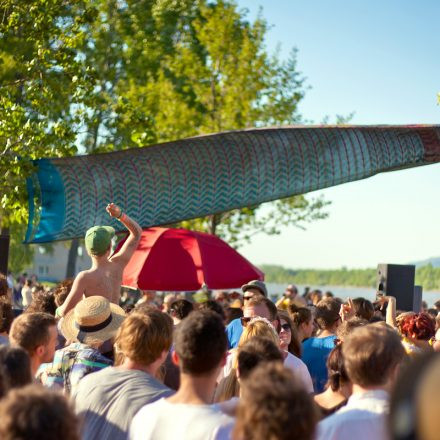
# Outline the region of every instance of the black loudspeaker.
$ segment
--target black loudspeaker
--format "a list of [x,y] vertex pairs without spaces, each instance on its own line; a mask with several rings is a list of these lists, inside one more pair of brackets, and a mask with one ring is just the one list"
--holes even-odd
[[422,286],[416,286],[418,285],[414,286],[414,292],[413,307],[412,311],[416,313],[420,313],[422,309],[422,304],[423,290]]
[[407,311],[412,311],[414,308],[414,291],[415,269],[414,265],[379,264],[378,264],[377,270],[376,289],[383,292],[387,295],[395,297],[397,309]]

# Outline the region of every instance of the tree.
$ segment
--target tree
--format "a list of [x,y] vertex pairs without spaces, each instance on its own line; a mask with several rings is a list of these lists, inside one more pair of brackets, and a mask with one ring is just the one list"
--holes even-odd
[[[82,103],[88,100],[88,95],[93,88],[93,72],[78,55],[78,47],[82,46],[87,38],[87,27],[94,19],[96,12],[92,2],[85,0],[70,2],[62,0],[30,0],[25,2],[16,0],[4,0],[0,6],[0,96],[0,141],[3,146],[0,155],[0,172],[3,178],[0,188],[0,213],[2,230],[8,232],[11,226],[11,250],[23,237],[23,229],[20,225],[25,222],[27,211],[25,179],[33,170],[32,160],[40,157],[73,155],[77,152],[76,141],[82,118]],[[12,268],[16,266],[17,252],[11,255]],[[29,250],[24,254],[29,255],[33,252]]]
[[[260,15],[252,24],[232,0],[173,0],[80,0],[73,2],[62,0],[5,0],[0,7],[1,18],[0,33],[0,138],[5,147],[1,154],[0,170],[6,178],[1,188],[1,211],[2,225],[25,221],[26,201],[23,179],[32,171],[31,159],[50,156],[64,156],[84,152],[93,153],[147,145],[206,133],[268,125],[294,124],[301,121],[297,106],[305,92],[304,77],[297,71],[295,50],[284,63],[266,52],[264,41],[268,26]],[[226,238],[237,245],[250,238],[255,231],[277,233],[282,224],[299,224],[325,217],[324,200],[311,200],[298,196],[263,206],[258,206],[182,223],[187,227],[209,230]],[[74,267],[74,245],[69,272]]]
[[[108,137],[101,139],[101,148],[108,146],[119,149],[178,139],[203,134],[259,126],[292,124],[302,122],[297,107],[305,92],[304,79],[297,69],[295,49],[284,63],[275,56],[269,56],[263,44],[268,25],[260,15],[253,24],[246,21],[246,13],[238,10],[234,2],[221,0],[216,2],[153,2],[147,1],[127,2],[127,7],[112,16],[113,28],[121,30],[117,40],[123,43],[121,53],[126,70],[121,72],[114,88],[118,102],[113,107],[116,117],[106,126]],[[215,233],[237,246],[249,240],[256,231],[271,234],[279,233],[281,225],[294,224],[302,227],[306,222],[327,217],[324,208],[327,203],[323,199],[309,200],[303,196],[296,196],[268,204],[236,210],[199,219],[182,222],[180,226]]]
[[77,150],[75,143],[81,122],[81,111],[80,106],[94,86],[92,70],[79,58],[77,49],[86,39],[86,25],[92,21],[97,10],[86,1],[67,2],[62,0],[32,0],[25,2],[14,0],[4,0],[0,7],[1,20],[0,27],[0,140],[3,146],[0,158],[0,171],[4,179],[1,186],[1,216],[3,225],[13,221],[22,221],[26,215],[25,193],[23,179],[33,170],[30,160],[47,156],[63,156],[75,154]]
[[35,251],[35,248],[32,246],[25,245],[21,242],[23,237],[25,233],[25,225],[15,222],[11,224],[10,232],[11,238],[10,242],[9,259],[9,269],[12,273],[17,274],[30,265],[32,262]]

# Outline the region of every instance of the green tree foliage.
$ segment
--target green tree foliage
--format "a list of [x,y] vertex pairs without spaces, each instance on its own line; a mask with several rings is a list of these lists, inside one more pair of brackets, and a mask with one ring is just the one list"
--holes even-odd
[[[298,104],[305,94],[304,79],[297,70],[295,50],[284,63],[275,56],[269,56],[263,44],[268,25],[260,15],[252,24],[246,21],[245,14],[231,1],[203,2],[141,2],[134,5],[127,1],[128,9],[122,10],[114,28],[122,29],[119,39],[124,48],[122,52],[127,68],[120,76],[116,86],[118,102],[114,109],[116,116],[111,125],[106,126],[109,136],[101,142],[117,148],[168,141],[208,133],[262,126],[293,124],[302,121],[298,112]],[[309,200],[303,196],[296,196],[265,205],[256,206],[183,222],[179,226],[215,233],[237,246],[247,241],[256,233],[278,234],[281,226],[294,224],[303,227],[307,222],[327,217],[324,208],[327,203],[322,199]]]
[[428,264],[428,265],[420,267],[416,269],[416,276],[415,285],[421,285],[426,290],[440,290],[440,267],[433,267],[432,264]]
[[78,49],[86,44],[88,26],[95,20],[96,10],[86,1],[67,2],[62,0],[31,0],[27,1],[5,0],[0,5],[0,172],[3,177],[0,187],[0,217],[3,230],[11,234],[9,266],[16,273],[32,262],[34,248],[20,244],[24,237],[27,208],[25,185],[25,178],[33,171],[32,160],[40,157],[67,156],[77,153],[76,142],[83,118],[82,103],[89,100],[88,95],[94,88],[93,72],[79,55]]
[[86,0],[67,2],[63,0],[31,0],[27,1],[5,0],[0,5],[0,141],[2,150],[0,156],[0,172],[3,177],[1,187],[1,218],[3,226],[15,221],[22,222],[26,215],[24,179],[33,168],[29,160],[47,156],[63,156],[76,154],[75,140],[82,120],[80,106],[94,86],[92,71],[79,56],[78,48],[84,45],[87,37],[87,27],[94,19],[96,11]]
[[[278,283],[293,283],[310,285],[315,286],[342,286],[365,287],[375,287],[376,283],[376,269],[349,269],[345,268],[328,270],[306,269],[288,269],[281,266],[273,265],[261,265],[260,268],[265,273],[267,282]],[[416,268],[416,273],[415,284],[422,286],[424,290],[440,290],[440,267],[434,268],[430,263],[428,265]]]
[[[233,1],[225,0],[79,0],[72,2],[61,0],[4,0],[0,7],[0,138],[2,146],[0,168],[5,177],[1,187],[2,226],[24,221],[26,214],[24,179],[32,169],[29,159],[117,150],[148,145],[213,132],[262,126],[301,123],[298,106],[305,93],[304,79],[297,69],[295,50],[285,62],[267,52],[264,41],[269,26],[261,16],[251,23]],[[251,207],[205,218],[184,222],[183,226],[217,233],[237,245],[249,239],[255,232],[278,233],[280,225],[295,224],[303,226],[309,221],[325,217],[325,201],[297,196],[262,206]]]
[[35,251],[35,246],[30,246],[22,244],[22,237],[24,237],[25,231],[25,225],[16,222],[12,222],[10,230],[10,241],[8,269],[13,273],[16,274],[20,273],[24,268],[29,267],[32,263]]
[[344,268],[331,270],[303,269],[293,270],[295,269],[287,269],[281,266],[271,265],[261,265],[261,269],[265,273],[267,282],[284,283],[289,283],[308,284],[316,286],[330,285],[331,286],[346,286],[369,287],[374,287],[376,279],[376,269],[348,269]]

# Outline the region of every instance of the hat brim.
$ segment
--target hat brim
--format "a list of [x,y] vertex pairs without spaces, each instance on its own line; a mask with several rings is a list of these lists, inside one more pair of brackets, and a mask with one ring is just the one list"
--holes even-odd
[[61,324],[61,332],[67,341],[78,341],[85,344],[92,345],[101,344],[106,341],[113,338],[124,320],[126,316],[124,310],[116,304],[110,303],[110,306],[112,318],[111,322],[104,328],[95,332],[88,332],[80,331],[76,326],[74,311],[74,309],[70,310],[64,317]]
[[262,295],[266,297],[267,295],[268,294],[261,289],[261,288],[254,284],[246,284],[242,286],[241,289],[243,293],[250,289],[255,289],[261,292]]

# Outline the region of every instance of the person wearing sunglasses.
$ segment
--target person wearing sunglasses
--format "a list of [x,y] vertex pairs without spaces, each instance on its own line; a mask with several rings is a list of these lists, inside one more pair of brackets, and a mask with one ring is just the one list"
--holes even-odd
[[300,344],[294,327],[287,313],[280,310],[278,311],[279,323],[279,332],[280,348],[285,357],[284,364],[287,368],[291,369],[301,380],[306,390],[310,393],[314,393],[313,383],[307,367],[303,361],[294,353],[300,350]]
[[267,298],[267,290],[265,285],[262,281],[254,280],[242,286],[244,304],[243,307],[243,319],[238,318],[230,322],[226,328],[226,332],[228,340],[228,349],[236,348],[240,339],[243,329],[243,324],[251,318],[258,316],[266,318],[270,321],[277,322],[277,310],[275,304]]
[[259,280],[252,280],[242,286],[243,297],[243,301],[245,302],[255,296],[261,295],[265,297],[269,296],[268,295],[267,289],[265,283]]

